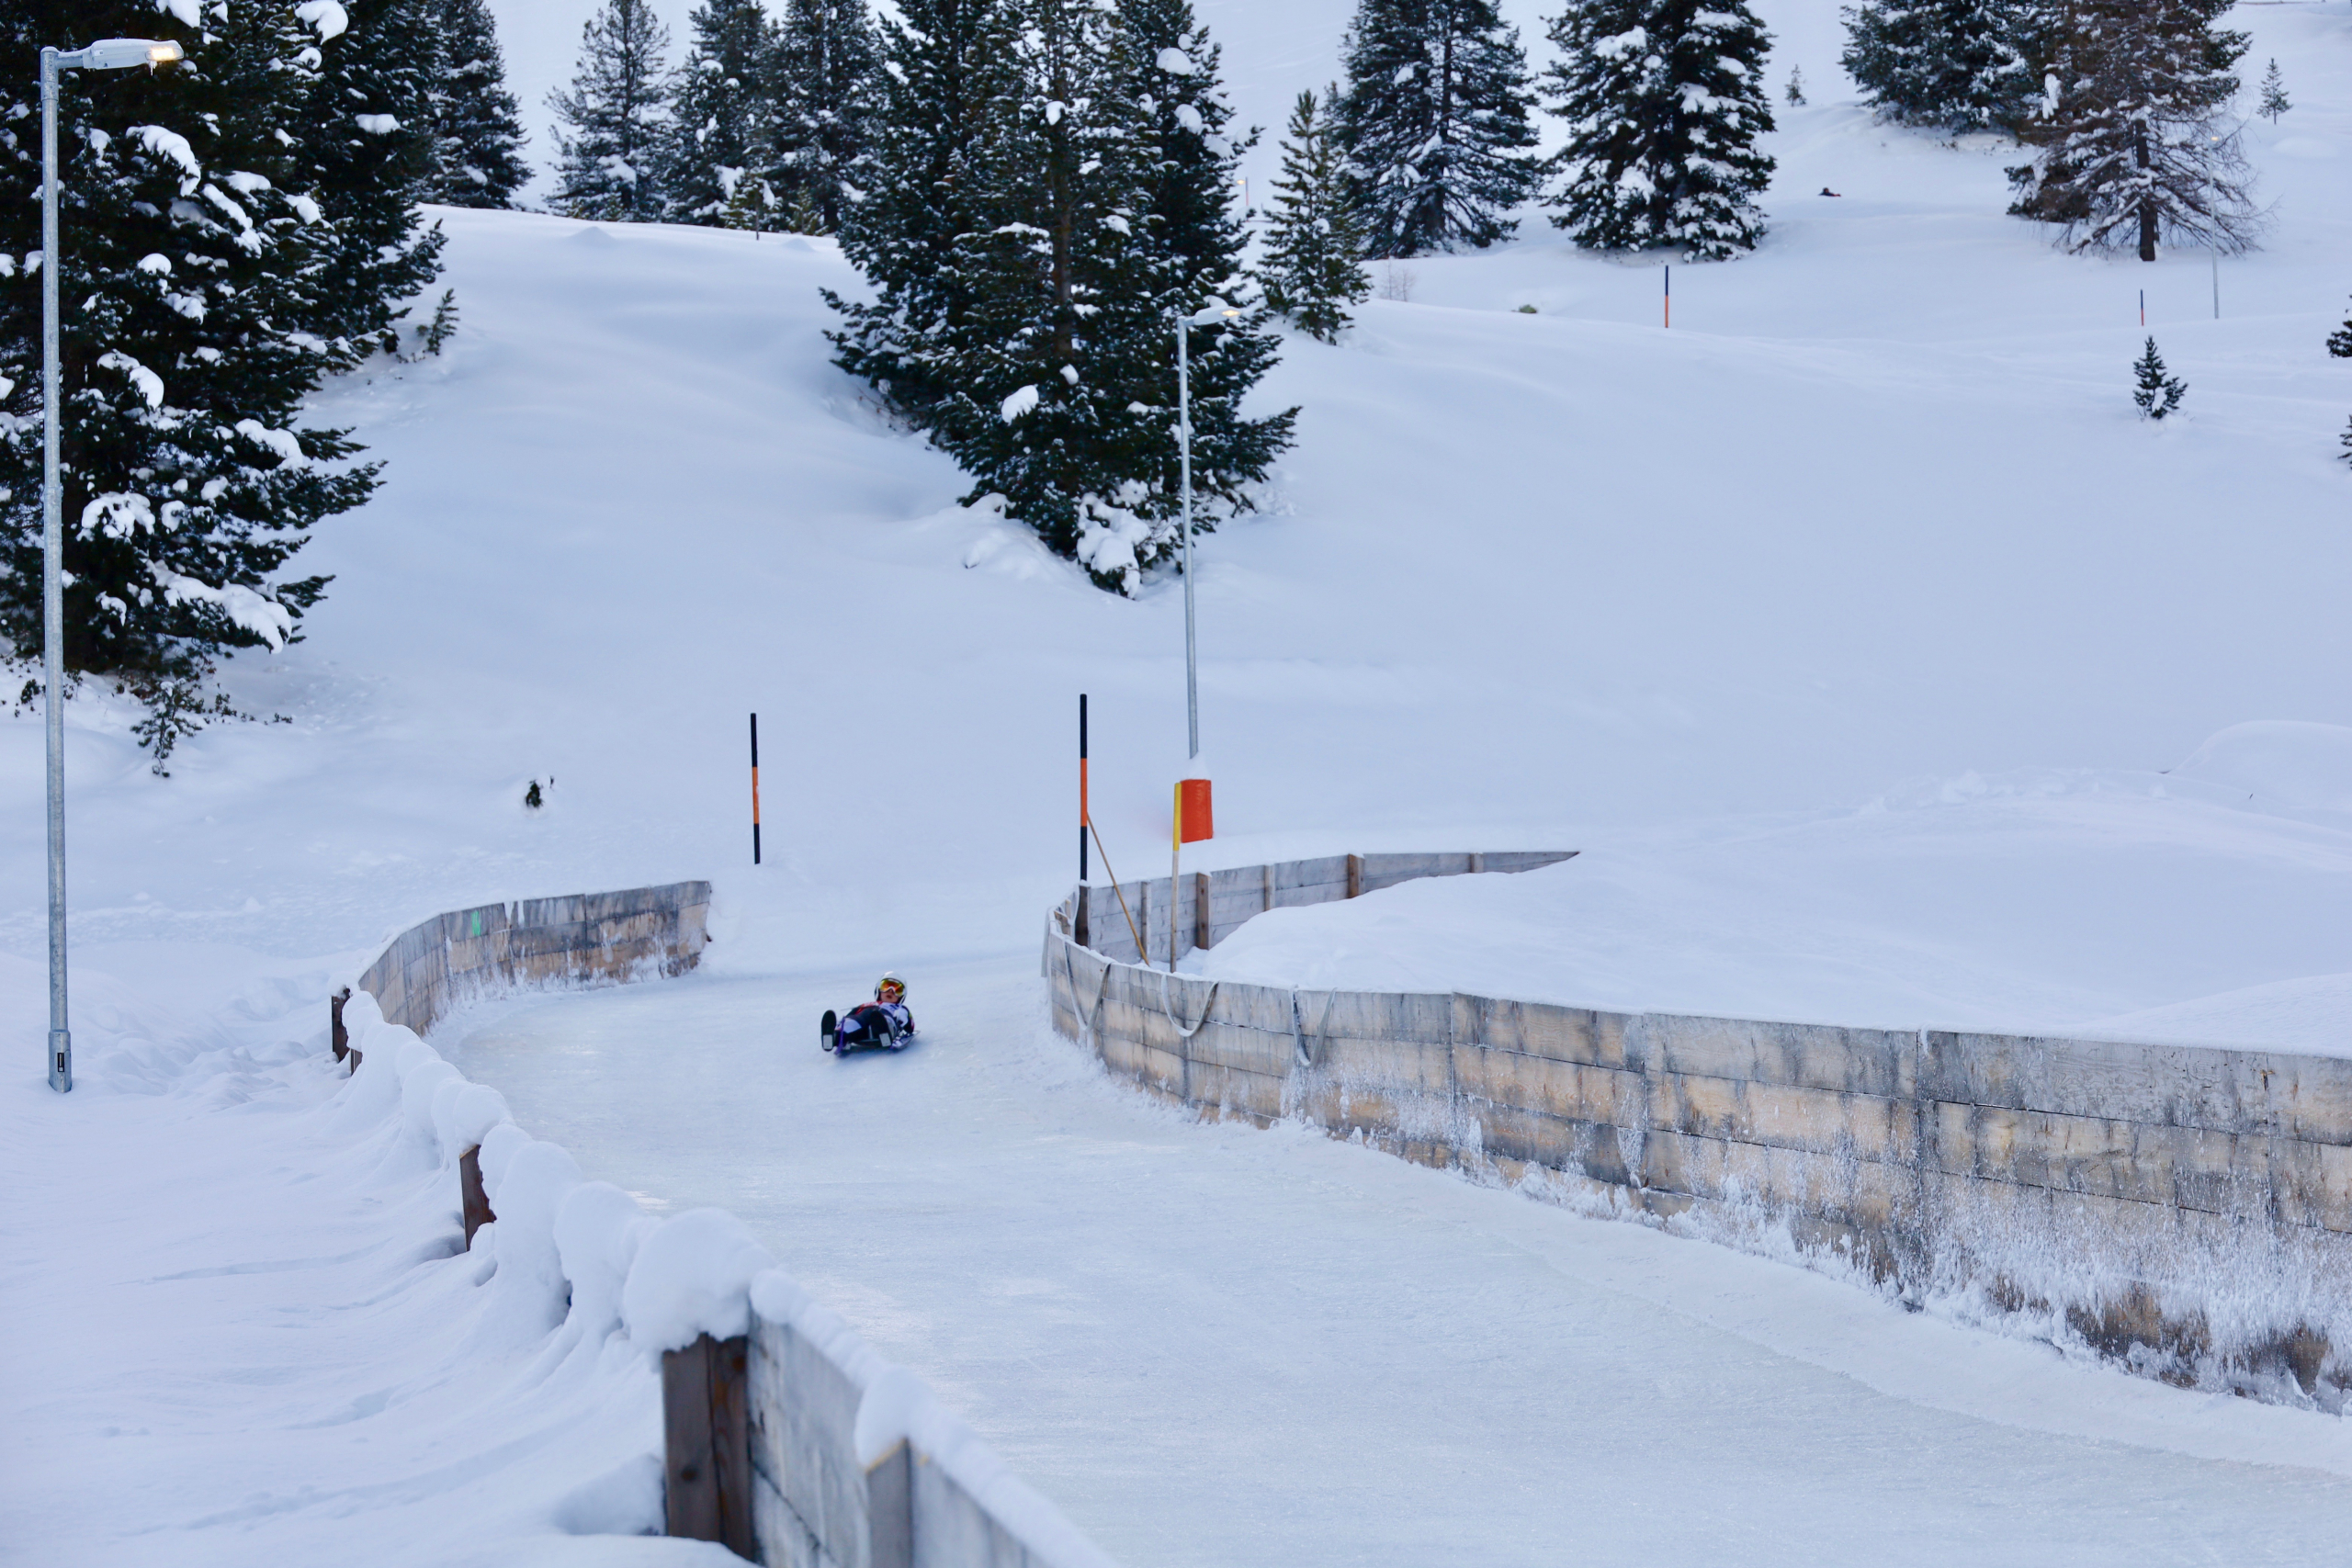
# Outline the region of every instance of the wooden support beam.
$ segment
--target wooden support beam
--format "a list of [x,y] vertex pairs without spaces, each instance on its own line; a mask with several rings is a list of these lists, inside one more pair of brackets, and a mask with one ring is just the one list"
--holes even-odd
[[350,987],[345,987],[330,998],[331,1025],[331,1043],[334,1059],[340,1063],[345,1059],[349,1047],[348,1032],[344,1020],[344,1009],[351,994]]
[[1363,856],[1351,852],[1346,858],[1346,897],[1351,899],[1361,896],[1363,889]]
[[869,1552],[865,1568],[913,1568],[915,1561],[913,1536],[912,1456],[910,1445],[902,1440],[866,1471]]
[[479,1159],[479,1145],[466,1148],[459,1159],[462,1212],[465,1240],[469,1250],[477,1231],[496,1220],[486,1196]]
[[1205,873],[1194,873],[1193,947],[1205,950],[1211,946],[1211,912],[1212,907],[1211,876]]
[[750,1460],[748,1405],[749,1337],[740,1336],[720,1342],[705,1334],[684,1348],[662,1354],[667,1536],[716,1541],[748,1560],[758,1561],[752,1526],[753,1483]]

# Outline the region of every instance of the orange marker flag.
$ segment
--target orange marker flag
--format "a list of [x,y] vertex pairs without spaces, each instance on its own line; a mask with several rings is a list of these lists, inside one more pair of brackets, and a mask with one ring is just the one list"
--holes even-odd
[[1178,781],[1175,787],[1175,812],[1176,843],[1180,844],[1211,840],[1214,836],[1211,781],[1193,777]]

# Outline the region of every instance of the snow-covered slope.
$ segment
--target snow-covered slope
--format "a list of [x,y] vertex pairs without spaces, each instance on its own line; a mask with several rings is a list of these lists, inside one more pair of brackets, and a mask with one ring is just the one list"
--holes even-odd
[[[2256,61],[2278,54],[2299,107],[2249,138],[2279,217],[2268,251],[2222,266],[2218,322],[2205,259],[2071,260],[2000,214],[2002,154],[1878,129],[1834,93],[1835,15],[1768,7],[1822,103],[1787,117],[1767,247],[1736,265],[1676,269],[1676,327],[1656,325],[1657,268],[1577,256],[1541,231],[1494,255],[1414,263],[1408,300],[1374,300],[1345,344],[1294,344],[1263,397],[1305,410],[1266,513],[1202,546],[1203,727],[1222,835],[1193,864],[1349,850],[1570,846],[1588,857],[1495,888],[1581,897],[1518,919],[1521,959],[1597,909],[1613,923],[1555,976],[1574,1000],[1880,1022],[2031,1017],[2211,1039],[2219,1026],[2324,1044],[2342,1010],[2340,772],[2299,741],[2297,772],[2225,746],[2177,782],[2156,773],[2248,720],[2346,726],[2347,474],[2330,458],[2352,401],[2352,370],[2319,350],[2345,301],[2352,18],[2298,4],[2246,11]],[[736,1199],[877,1343],[931,1291],[934,1382],[1006,1345],[1051,1348],[1076,1268],[1048,1214],[1053,1166],[973,1132],[972,1094],[1049,1093],[1073,1057],[1036,1033],[1029,970],[1042,912],[1071,877],[1073,697],[1092,694],[1096,815],[1122,874],[1159,871],[1183,734],[1180,594],[1106,599],[1005,526],[955,509],[960,479],[825,365],[819,288],[854,282],[823,243],[449,213],[463,330],[445,359],[338,387],[323,407],[390,462],[386,491],[303,558],[338,578],[300,646],[230,668],[238,698],[292,724],[217,727],[152,777],[119,702],[94,689],[70,716],[70,838],[80,995],[169,998],[198,1034],[272,976],[316,987],[422,914],[482,900],[710,875],[718,910],[703,1010],[588,1050],[580,1014],[519,1032],[503,1071],[526,1120],[657,1200]],[[1366,1346],[1505,1342],[1493,1303],[1522,1292],[1602,1370],[1642,1321],[1594,1252],[1507,1195],[1357,1173],[1355,1150],[1272,1151],[1103,1097],[1083,1113],[1125,1174],[1101,1223],[1216,1228],[1183,1205],[1238,1203],[1236,1158],[1303,1196],[1247,1255],[1346,1220],[1375,1252],[1442,1272],[1458,1222],[1551,1260],[1349,1341],[1360,1301],[1324,1311],[1330,1352],[1295,1369],[1304,1405],[1356,1410]],[[775,1021],[888,964],[910,972],[965,1068],[907,1077],[875,1107],[898,1142],[861,1139],[854,1095],[804,1100],[781,1077],[709,1148],[712,1099],[752,1080],[661,1073],[663,1050],[748,1071]],[[29,1127],[90,1132],[17,1145],[24,1161],[146,1160],[168,1185],[184,1144],[129,1088],[210,1116],[216,1081],[159,1075],[94,1010],[74,1099],[41,1098],[38,986],[0,988]],[[1023,1349],[969,1372],[969,1409],[1023,1469],[1102,1477],[1127,1386]],[[1668,1402],[1697,1424],[1774,1409],[1779,1334],[1821,1309],[1743,1315],[1752,1265],[1718,1258],[1685,1283],[1735,1337]],[[1329,74],[1342,5],[1206,7],[1255,119]],[[176,1397],[87,1359],[11,1385],[8,1428],[119,1465],[100,1436]],[[2,953],[40,957],[40,724],[0,726]],[[63,1181],[6,1292],[114,1279],[94,1224],[120,1190]],[[968,1309],[914,1251],[941,1234],[922,1213],[1004,1224],[1001,1288]],[[2182,420],[2143,426],[2126,396],[2143,288],[2152,332],[2191,389]],[[1295,1480],[1353,1510],[1345,1424],[1324,1427],[1253,1504],[1279,1519]],[[1175,1398],[1200,1484],[1256,1456],[1263,1424]],[[2011,1350],[1958,1336],[1951,1382],[1887,1397],[1952,1402],[1973,1381],[2018,1390],[1967,1419],[2022,1422],[2035,1380],[1975,1377]],[[1857,1422],[1896,1449],[1941,1439],[1831,1399],[1801,1469],[1830,1473]],[[1854,1559],[1937,1539],[1926,1471],[1883,1535],[1841,1535]],[[226,1554],[243,1526],[124,1488],[116,1518],[127,1533],[198,1518]],[[202,1440],[265,1464],[283,1406],[225,1408]],[[2195,1500],[2182,1551],[2243,1537],[2211,1476],[2153,1493]],[[229,1362],[254,1298],[222,1291],[178,1343]],[[1219,1272],[1233,1333],[1284,1318],[1278,1280]],[[300,1363],[312,1406],[364,1399],[381,1369],[320,1357]],[[750,867],[744,715],[761,714],[769,863]],[[1086,1303],[1110,1342],[1149,1335],[1157,1299],[1110,1286]],[[1521,1442],[1471,1406],[1446,1432],[1465,1472]],[[2027,1443],[1972,1472],[1986,1507],[2054,1454]],[[1001,1190],[974,1192],[966,1165],[884,1157],[949,1141],[994,1155]],[[2092,1503],[2063,1489],[1992,1546],[2019,1551]],[[1513,936],[1498,905],[1445,917],[1457,953]],[[1431,1517],[1435,1468],[1397,1464],[1384,1506]],[[1443,1213],[1410,1235],[1380,1217],[1414,1200]],[[1833,1375],[1861,1377],[1846,1345],[1807,1342]],[[9,1508],[56,1508],[3,1466]],[[1671,1423],[1641,1427],[1636,1452],[1678,1453]],[[1611,1423],[1645,1408],[1630,1382],[1611,1385]],[[1759,1492],[1726,1438],[1715,1474]],[[2254,766],[2280,800],[2234,800]],[[729,986],[759,1005],[731,1015],[706,1001]],[[2271,1469],[2282,1495],[2337,1495]],[[1368,1198],[1317,1198],[1340,1171]],[[140,1278],[198,1266],[156,1253]]]

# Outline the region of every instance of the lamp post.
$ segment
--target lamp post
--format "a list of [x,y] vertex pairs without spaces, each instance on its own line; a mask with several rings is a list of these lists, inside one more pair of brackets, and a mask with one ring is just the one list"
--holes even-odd
[[[1192,435],[1189,400],[1189,334],[1192,327],[1237,320],[1242,311],[1212,297],[1211,306],[1176,321],[1178,382],[1182,570],[1184,587],[1189,763],[1197,761],[1199,750],[1193,570],[1193,567]],[[1176,784],[1171,838],[1171,870],[1169,903],[1169,964],[1171,974],[1177,965],[1182,844],[1210,837],[1209,790],[1207,781],[1187,777]],[[1195,908],[1196,924],[1203,912]]]
[[59,403],[60,275],[56,112],[58,73],[62,70],[117,70],[169,64],[184,58],[180,45],[168,41],[115,38],[68,53],[45,46],[40,52],[42,148],[42,214],[41,297],[43,341],[43,602],[50,986],[49,1082],[53,1090],[65,1093],[73,1087],[67,1008],[63,791],[61,422]]
[[1192,429],[1189,408],[1189,332],[1193,326],[1212,325],[1239,318],[1241,311],[1220,301],[1179,321],[1176,330],[1180,402],[1180,453],[1182,574],[1184,579],[1189,759],[1199,755],[1193,577],[1192,558],[1193,516],[1192,482]]

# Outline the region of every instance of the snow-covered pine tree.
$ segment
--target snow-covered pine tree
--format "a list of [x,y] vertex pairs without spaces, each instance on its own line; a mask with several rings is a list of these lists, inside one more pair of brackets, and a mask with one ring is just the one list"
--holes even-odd
[[775,160],[775,99],[770,78],[775,30],[758,0],[705,0],[691,12],[692,41],[668,88],[671,116],[658,183],[671,220],[708,225],[724,225],[740,187],[745,181],[771,188]]
[[[310,153],[291,131],[308,121],[318,39],[284,6],[239,5],[204,13],[202,30],[141,0],[23,0],[0,11],[0,54],[29,61],[42,43],[72,48],[108,36],[161,36],[181,42],[188,60],[166,73],[68,73],[61,89],[65,650],[69,671],[116,677],[150,707],[139,732],[161,767],[175,739],[220,706],[203,688],[216,660],[232,649],[282,646],[327,581],[284,574],[315,525],[366,500],[377,469],[342,462],[356,450],[342,432],[302,426],[302,402],[336,359],[304,325],[343,282],[325,270],[337,247],[321,243],[331,218],[306,188]],[[27,71],[0,87],[0,631],[19,665],[37,661],[41,645],[41,464],[38,96]]]
[[2348,319],[2326,339],[2326,350],[2333,357],[2352,358],[2352,317]]
[[664,213],[658,168],[666,136],[668,30],[645,0],[610,0],[583,28],[582,54],[571,90],[550,95],[548,102],[565,130],[559,133],[560,159],[550,207],[565,216],[602,221],[656,221]]
[[2021,192],[2010,212],[2064,224],[2060,243],[2075,251],[2135,247],[2142,261],[2154,261],[2160,236],[2234,254],[2254,247],[2264,220],[2251,202],[2252,174],[2245,163],[2236,129],[2221,117],[2239,85],[2231,69],[2247,46],[2245,35],[2213,26],[2233,0],[2075,0],[2053,39],[2048,75],[2055,96],[2019,134],[2038,150],[2034,162],[2008,172]]
[[1079,559],[1103,586],[1133,588],[1143,567],[1166,551],[1169,531],[1146,482],[1169,439],[1170,399],[1160,385],[1175,299],[1143,243],[1150,154],[1146,120],[1122,69],[1115,12],[1091,0],[1012,0],[1016,81],[975,168],[983,217],[961,259],[978,286],[970,313],[941,333],[949,392],[933,436],[976,481],[969,501],[1001,495],[1007,515],[1029,525],[1057,553]]
[[2133,400],[2143,418],[2160,421],[2177,410],[2185,395],[2186,383],[2177,378],[2169,376],[2152,336],[2147,338],[2143,354],[2133,365],[2135,386]]
[[510,208],[531,173],[520,155],[525,138],[515,98],[505,87],[503,56],[487,0],[441,0],[438,13],[442,62],[433,96],[435,151],[433,170],[423,198],[446,205],[495,209]]
[[1311,335],[1329,343],[1350,323],[1349,309],[1370,295],[1370,278],[1358,258],[1363,253],[1348,198],[1327,105],[1308,90],[1300,94],[1281,147],[1283,168],[1272,186],[1274,196],[1257,273],[1268,304]]
[[2015,125],[2024,117],[2040,84],[2020,47],[2026,28],[2021,0],[1869,0],[1842,10],[1849,39],[1840,61],[1874,108],[1890,119],[1960,132]]
[[2352,465],[2352,422],[2347,422],[2347,428],[2339,437],[2339,459]]
[[1019,85],[1012,55],[1013,19],[1005,0],[899,0],[899,15],[881,21],[882,101],[872,139],[849,173],[854,198],[845,206],[838,230],[844,254],[861,271],[874,298],[850,301],[828,290],[822,297],[844,319],[842,329],[830,334],[840,367],[869,382],[897,415],[928,431],[945,414],[949,382],[942,339],[976,310],[980,285],[963,243],[988,220],[982,207],[980,161]]
[[[1191,315],[1216,300],[1243,312],[1215,330],[1196,330],[1189,346],[1195,526],[1212,530],[1217,518],[1250,509],[1248,487],[1261,480],[1289,434],[1290,418],[1241,419],[1240,400],[1277,360],[1280,347],[1267,311],[1247,298],[1253,288],[1243,265],[1247,238],[1238,210],[1240,159],[1257,143],[1258,130],[1234,135],[1221,81],[1221,51],[1193,15],[1191,0],[1119,0],[1120,74],[1142,118],[1142,221],[1135,239],[1167,315]],[[1156,501],[1147,511],[1174,516],[1180,486],[1178,446],[1171,435],[1158,446],[1158,472],[1146,477]],[[1155,400],[1172,415],[1177,403],[1171,322],[1160,331],[1161,396]]]
[[1516,229],[1505,214],[1534,194],[1540,181],[1527,70],[1516,30],[1504,23],[1492,0],[1362,0],[1342,48],[1348,84],[1332,107],[1369,256],[1398,257],[1490,244]]
[[1792,107],[1804,107],[1807,102],[1804,90],[1801,66],[1792,66],[1786,86],[1785,96],[1787,103]]
[[325,220],[311,245],[323,254],[313,265],[335,285],[322,290],[300,324],[344,353],[363,355],[372,348],[398,353],[408,304],[438,276],[444,236],[437,226],[424,227],[417,207],[435,170],[434,98],[441,58],[438,0],[356,0],[330,8],[303,7],[314,17],[319,58],[296,139],[307,192],[324,209]]
[[2274,126],[2282,115],[2293,107],[2283,85],[2283,79],[2276,57],[2269,60],[2260,85],[2260,95],[2256,113],[2272,119]]
[[1611,250],[1672,248],[1697,259],[1725,259],[1755,246],[1763,232],[1763,215],[1754,204],[1775,166],[1754,144],[1774,124],[1762,73],[1770,38],[1743,0],[1574,0],[1548,29],[1563,58],[1544,74],[1550,107],[1567,121],[1568,141],[1553,161],[1566,182],[1544,204],[1560,209],[1552,220],[1587,249]]
[[779,198],[797,232],[830,232],[839,228],[848,198],[844,175],[866,147],[883,86],[877,39],[865,0],[788,0],[778,33],[775,67]]

